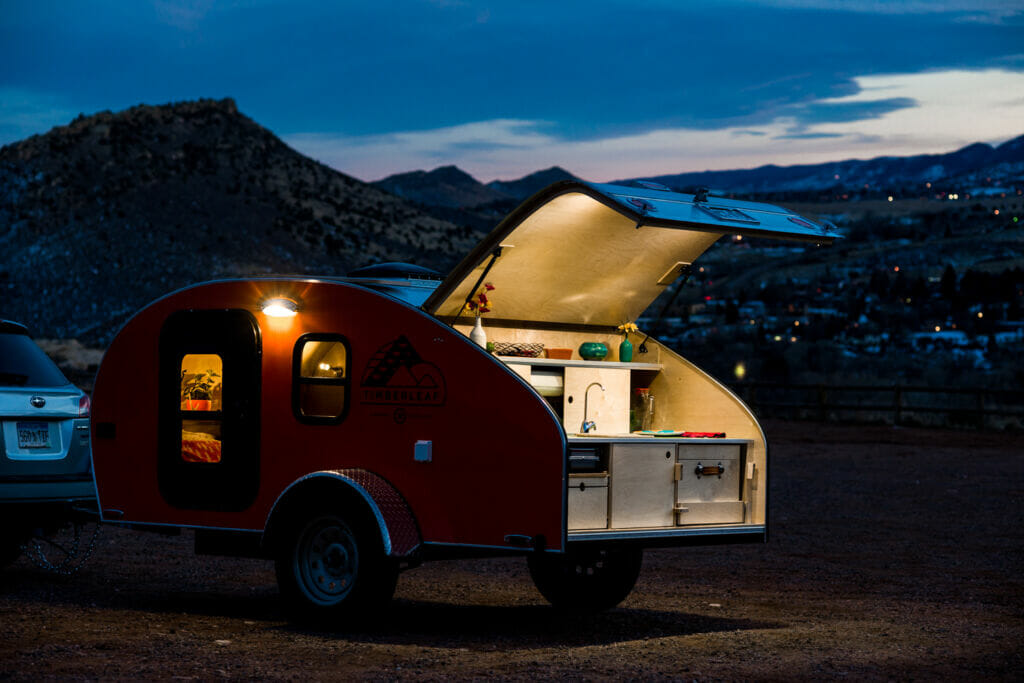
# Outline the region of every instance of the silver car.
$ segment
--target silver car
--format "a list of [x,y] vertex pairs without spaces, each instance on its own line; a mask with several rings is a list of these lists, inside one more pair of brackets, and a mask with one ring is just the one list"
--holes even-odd
[[92,474],[89,423],[89,396],[68,381],[56,365],[30,338],[26,326],[0,319],[0,491],[0,567],[19,557],[21,545],[40,529],[44,532],[66,522],[74,505],[94,503],[96,496]]

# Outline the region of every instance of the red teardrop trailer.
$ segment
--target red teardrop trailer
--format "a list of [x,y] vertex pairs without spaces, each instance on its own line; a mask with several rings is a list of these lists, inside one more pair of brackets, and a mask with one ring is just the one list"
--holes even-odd
[[[193,529],[197,552],[274,558],[282,595],[301,614],[334,614],[366,610],[391,598],[399,570],[434,558],[507,553],[525,554],[537,588],[554,605],[598,610],[619,604],[635,585],[643,547],[766,541],[767,535],[767,443],[756,418],[733,393],[675,352],[649,338],[631,362],[616,355],[623,324],[634,320],[724,233],[831,243],[828,230],[779,207],[655,189],[563,182],[540,192],[514,211],[443,281],[371,271],[360,277],[273,277],[209,282],[186,288],[150,304],[123,327],[107,351],[96,379],[92,411],[94,472],[102,521],[158,530]],[[498,302],[483,322],[497,354],[470,340],[473,318],[465,308],[487,282]],[[631,404],[641,387],[656,398],[656,409],[646,434],[630,421]],[[574,351],[589,341],[613,349],[605,360],[581,359]],[[529,358],[540,348],[573,350]]]

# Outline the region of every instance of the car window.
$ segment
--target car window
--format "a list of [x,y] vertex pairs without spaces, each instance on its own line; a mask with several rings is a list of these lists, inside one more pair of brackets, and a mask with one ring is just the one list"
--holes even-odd
[[28,337],[22,334],[0,333],[0,386],[55,387],[67,385],[68,381],[49,357]]

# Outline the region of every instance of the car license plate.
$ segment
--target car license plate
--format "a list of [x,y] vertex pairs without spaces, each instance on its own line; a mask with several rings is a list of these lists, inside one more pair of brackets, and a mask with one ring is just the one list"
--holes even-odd
[[45,422],[29,422],[17,422],[18,445],[20,449],[32,449],[47,448],[51,447],[50,440],[49,423]]

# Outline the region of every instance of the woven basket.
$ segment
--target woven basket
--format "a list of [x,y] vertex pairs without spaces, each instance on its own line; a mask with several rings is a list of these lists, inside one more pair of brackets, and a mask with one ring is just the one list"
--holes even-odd
[[502,356],[536,358],[541,356],[544,350],[544,345],[541,343],[524,343],[494,342],[494,350],[497,355]]

